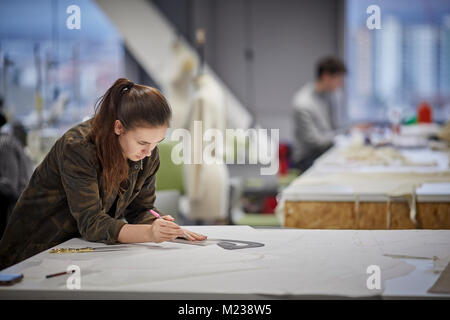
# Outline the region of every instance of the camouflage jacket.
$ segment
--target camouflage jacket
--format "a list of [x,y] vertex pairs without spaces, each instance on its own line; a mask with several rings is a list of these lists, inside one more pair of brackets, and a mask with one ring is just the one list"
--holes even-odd
[[[147,210],[154,209],[156,172],[160,166],[158,148],[154,149],[151,156],[137,162],[129,161],[129,176],[127,185],[122,192],[114,191],[110,196],[106,195],[104,183],[100,176],[100,166],[96,156],[95,145],[86,138],[90,129],[92,118],[68,130],[54,145],[43,161],[35,170],[28,185],[21,195],[12,213],[4,234],[0,242],[0,270],[6,268],[42,251],[81,235],[85,240],[110,244],[117,243],[120,230],[125,223],[140,224],[151,224],[155,218]],[[110,209],[118,196],[115,211]]]

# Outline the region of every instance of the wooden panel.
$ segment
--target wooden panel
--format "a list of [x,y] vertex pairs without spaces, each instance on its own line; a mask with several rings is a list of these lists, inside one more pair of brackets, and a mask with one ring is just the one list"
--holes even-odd
[[[410,210],[409,206],[407,202],[392,202],[390,205],[390,210],[391,220],[390,227],[385,229],[413,229],[420,228],[420,226],[417,222],[417,226],[410,218]],[[417,213],[416,215],[416,221],[417,219]]]
[[292,227],[314,229],[354,229],[356,226],[354,211],[354,202],[327,203],[325,202],[291,202],[287,201],[285,204],[286,215],[285,216],[285,226]]
[[299,202],[285,201],[285,226],[290,227],[312,229],[414,229],[418,228],[427,229],[450,229],[450,203],[421,203],[417,204],[417,225],[409,218],[410,210],[407,202],[367,202],[359,203],[359,207],[355,208],[355,202]]
[[357,218],[357,224],[358,229],[387,229],[388,221],[386,213],[388,208],[388,203],[363,203],[365,202],[359,204],[359,210],[355,210],[355,214]]
[[420,203],[417,205],[418,215],[417,220],[422,229],[450,229],[450,203]]

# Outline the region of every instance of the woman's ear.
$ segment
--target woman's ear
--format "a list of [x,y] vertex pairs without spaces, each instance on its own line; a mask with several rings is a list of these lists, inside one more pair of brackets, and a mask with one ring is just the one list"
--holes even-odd
[[121,124],[120,120],[115,120],[114,127],[114,131],[116,135],[122,135],[120,134],[124,133],[124,129],[122,124]]

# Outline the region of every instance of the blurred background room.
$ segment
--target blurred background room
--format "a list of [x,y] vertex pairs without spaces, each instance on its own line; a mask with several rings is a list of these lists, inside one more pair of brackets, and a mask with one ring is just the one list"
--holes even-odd
[[[74,125],[93,116],[95,102],[120,77],[160,89],[173,109],[172,125],[164,142],[159,145],[161,164],[157,177],[156,208],[175,217],[180,224],[239,224],[263,227],[386,229],[397,228],[450,228],[450,150],[450,0],[143,0],[0,0],[0,92],[2,121],[0,147],[0,179],[2,227],[31,175],[58,138]],[[194,130],[195,120],[202,120],[206,129],[218,129],[224,136],[225,149],[215,151],[215,157],[233,159],[222,164],[184,165],[173,161],[172,152],[178,142],[171,138],[176,129]],[[323,147],[314,149],[310,130],[314,130]],[[269,163],[277,163],[275,172],[263,174]],[[202,102],[206,104],[210,114],[197,113]],[[308,164],[295,156],[309,153]],[[196,178],[192,170],[201,170],[202,176]],[[192,136],[194,144],[203,138]],[[319,115],[314,108],[324,108]]]

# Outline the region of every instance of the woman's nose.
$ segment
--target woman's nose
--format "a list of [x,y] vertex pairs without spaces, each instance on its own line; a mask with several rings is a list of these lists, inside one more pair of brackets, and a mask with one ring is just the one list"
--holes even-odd
[[153,148],[151,148],[150,146],[142,150],[142,154],[144,154],[144,155],[148,156],[150,155]]

